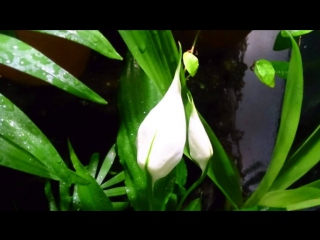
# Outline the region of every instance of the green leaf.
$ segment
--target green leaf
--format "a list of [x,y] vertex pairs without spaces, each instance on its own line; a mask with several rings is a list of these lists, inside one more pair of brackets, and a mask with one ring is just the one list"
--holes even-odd
[[5,166],[19,170],[58,180],[58,179],[67,183],[77,182],[84,184],[88,183],[87,181],[79,176],[75,173],[69,170],[54,147],[41,131],[37,127],[24,113],[9,100],[7,98],[0,94],[0,134],[4,137],[0,139],[3,143],[0,148],[2,152],[0,155],[3,159],[2,164],[6,164]]
[[276,75],[283,79],[287,79],[288,72],[289,66],[289,62],[281,61],[270,61],[270,62],[272,65],[274,69]]
[[[154,81],[156,87],[162,96],[165,94],[171,83],[179,60],[179,55],[177,47],[170,30],[163,30],[159,31],[153,30],[120,30],[119,32],[132,54],[148,77]],[[135,67],[139,67],[136,64]]]
[[182,210],[185,211],[201,211],[201,199],[199,198],[196,199],[190,202],[188,206]]
[[262,59],[255,62],[254,71],[259,80],[266,85],[272,88],[274,88],[275,84],[275,71],[272,65],[269,61]]
[[295,210],[299,210],[316,206],[320,205],[320,190],[316,188],[308,187],[301,187],[301,188],[290,190],[284,190],[268,192],[259,202],[259,206],[264,206],[280,208],[285,208],[289,211]]
[[209,162],[209,166],[207,174],[210,178],[219,188],[224,194],[230,203],[232,205],[236,208],[240,207],[243,201],[241,188],[240,177],[236,167],[234,163],[227,155],[222,146],[220,142],[210,127],[199,113],[200,120],[201,120],[208,135],[214,150],[213,156]]
[[32,155],[23,149],[0,134],[0,165],[17,170],[43,177],[51,179],[59,180],[59,177],[56,176],[54,172],[49,169],[40,161]]
[[70,157],[74,167],[77,173],[91,183],[87,185],[76,185],[76,193],[78,198],[80,202],[81,209],[87,211],[109,211],[113,210],[113,206],[111,202],[96,181],[90,174],[86,168],[82,165],[75,153],[69,141],[68,140],[68,145],[70,153]]
[[[274,51],[280,51],[290,48],[292,46],[291,41],[291,39],[286,37],[283,37],[281,33],[281,31],[280,30],[276,38],[273,48]],[[298,44],[299,38],[299,37],[294,37],[295,40]]]
[[52,192],[51,183],[48,179],[45,184],[45,194],[49,203],[49,207],[50,211],[58,211],[54,197]]
[[14,30],[0,30],[0,34],[3,34],[11,37],[16,38],[16,35]]
[[114,185],[118,183],[120,183],[120,182],[125,180],[125,174],[123,170],[122,172],[121,172],[109,180],[105,182],[105,183],[101,185],[101,188],[104,189]]
[[113,163],[116,156],[115,144],[114,144],[109,151],[104,160],[101,167],[99,172],[97,178],[96,178],[99,185],[101,185],[101,184],[107,175]]
[[186,68],[189,73],[193,78],[198,70],[199,64],[198,58],[191,53],[189,52],[185,52],[183,55],[183,61]]
[[148,112],[154,107],[161,98],[161,96],[152,82],[135,61],[130,52],[128,52],[126,59],[126,65],[120,79],[120,83],[118,95],[118,102],[121,122],[119,132],[117,138],[117,147],[120,160],[125,172],[125,184],[127,188],[127,194],[132,207],[136,210],[149,210],[149,203],[147,195],[147,183],[146,176],[143,170],[141,170],[137,163],[136,146],[135,147],[136,138],[139,126]]
[[176,167],[176,183],[182,187],[186,184],[187,176],[187,168],[185,162],[185,161],[182,157],[182,159]]
[[104,190],[104,192],[107,196],[108,197],[112,197],[116,196],[125,195],[126,193],[126,187],[117,187],[115,188]]
[[[292,37],[300,36],[306,34],[307,34],[313,31],[314,30],[282,30],[281,33],[282,36],[285,37],[290,37],[291,34]],[[288,34],[290,33],[290,35]]]
[[320,180],[316,180],[318,181],[315,181],[303,186],[304,187],[311,187],[320,189]]
[[320,158],[320,124],[313,133],[309,137],[296,151],[285,163],[279,174],[277,178],[270,189],[270,191],[283,190],[287,188],[299,179],[309,171],[313,167],[319,162]]
[[121,211],[125,210],[128,206],[129,205],[128,202],[112,202],[114,210],[117,211]]
[[103,55],[112,59],[122,60],[122,58],[116,51],[110,43],[99,31],[95,30],[35,30],[35,31],[47,34],[53,35],[58,37],[67,39],[71,41],[76,42],[83,45],[88,47],[102,54]]
[[94,179],[95,178],[98,166],[99,160],[99,153],[94,153],[91,157],[90,162],[88,166],[88,171],[91,175]]
[[81,82],[40,52],[29,45],[15,38],[10,37],[6,35],[0,34],[0,64],[2,64],[38,78],[55,86],[76,96],[103,104],[107,104],[107,102]]
[[287,157],[295,136],[300,118],[303,95],[303,75],[302,62],[299,48],[294,39],[290,36],[292,43],[292,55],[289,64],[288,75],[282,108],[281,118],[279,130],[276,142],[270,163],[265,175],[260,184],[256,190],[247,201],[243,207],[251,207],[257,204],[259,200],[263,197],[272,185],[280,171]]
[[60,202],[60,210],[63,211],[69,211],[71,206],[72,199],[70,195],[69,188],[70,190],[70,185],[65,183],[66,182],[60,182],[59,186]]

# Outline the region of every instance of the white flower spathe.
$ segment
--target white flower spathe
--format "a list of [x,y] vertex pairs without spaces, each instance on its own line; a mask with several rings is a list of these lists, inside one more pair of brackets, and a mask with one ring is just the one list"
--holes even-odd
[[209,159],[213,156],[213,149],[211,143],[202,123],[200,119],[192,99],[190,100],[192,107],[192,109],[189,121],[188,132],[188,142],[190,151],[190,155],[192,159],[193,160],[197,163],[202,170],[202,172],[204,172],[208,163]]
[[153,184],[159,179],[164,177],[169,174],[180,161],[182,157],[186,139],[186,123],[184,107],[181,95],[180,70],[181,64],[181,57],[170,87],[162,99],[148,114],[139,127],[136,141],[138,166],[143,169],[147,166],[148,171],[152,177],[152,182]]

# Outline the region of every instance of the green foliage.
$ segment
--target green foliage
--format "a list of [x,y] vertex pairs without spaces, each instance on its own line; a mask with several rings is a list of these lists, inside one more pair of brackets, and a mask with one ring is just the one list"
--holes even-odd
[[300,117],[303,94],[303,75],[302,62],[299,48],[292,36],[289,33],[292,44],[292,53],[289,65],[288,74],[282,109],[280,126],[271,160],[266,173],[257,189],[245,203],[243,207],[251,207],[257,204],[259,201],[269,189],[273,183],[284,164],[294,139],[297,129]]
[[192,77],[194,77],[198,69],[199,65],[199,63],[198,58],[191,53],[189,52],[185,52],[183,55],[183,61],[187,71],[189,72]]
[[33,47],[15,38],[0,34],[0,63],[40,79],[79,97],[99,103],[106,104],[107,102],[69,73]]

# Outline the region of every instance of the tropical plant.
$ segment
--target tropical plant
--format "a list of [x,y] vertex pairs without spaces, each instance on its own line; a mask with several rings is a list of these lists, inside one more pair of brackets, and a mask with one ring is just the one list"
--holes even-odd
[[[247,199],[243,199],[239,173],[232,159],[228,156],[220,142],[208,124],[197,110],[186,80],[185,71],[192,77],[196,74],[199,64],[193,53],[197,39],[197,35],[191,49],[182,53],[182,46],[174,41],[171,31],[150,31],[123,30],[118,31],[129,50],[125,58],[125,64],[120,80],[120,88],[118,94],[118,104],[120,116],[120,127],[115,145],[111,149],[102,164],[100,164],[98,154],[93,154],[88,167],[82,166],[69,142],[70,158],[75,171],[71,170],[50,142],[23,112],[4,96],[0,95],[0,165],[32,174],[59,182],[59,196],[54,196],[49,180],[44,187],[51,210],[123,210],[129,205],[135,210],[201,210],[200,199],[194,199],[186,205],[185,200],[207,175],[227,198],[226,210],[240,210],[279,209],[296,210],[319,205],[320,194],[318,181],[296,189],[285,190],[313,167],[319,160],[318,134],[319,126],[315,131],[293,154],[289,152],[296,134],[299,122],[303,93],[303,77],[302,62],[299,49],[294,37],[310,32],[310,30],[302,30],[280,31],[275,46],[281,49],[292,47],[290,63],[258,60],[253,67],[259,79],[267,85],[273,88],[275,73],[286,80],[286,88],[283,102],[280,126],[275,147],[269,167],[257,190]],[[77,79],[37,50],[12,36],[11,32],[3,31],[0,34],[0,63],[36,77],[76,96],[101,104],[108,103]],[[71,30],[40,30],[41,34],[49,34],[82,44],[112,59],[123,60],[105,37],[99,31]],[[187,170],[185,162],[191,159],[202,171],[201,177],[186,190]],[[117,172],[115,176],[102,183],[108,173],[117,154],[124,171]],[[116,186],[123,181],[126,186]],[[183,58],[185,69],[180,66]],[[97,168],[101,165],[100,171],[97,175]],[[114,202],[109,199],[116,196]]]

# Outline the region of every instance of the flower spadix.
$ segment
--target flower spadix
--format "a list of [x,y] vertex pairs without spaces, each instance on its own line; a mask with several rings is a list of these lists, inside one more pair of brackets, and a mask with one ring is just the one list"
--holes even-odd
[[139,127],[136,141],[138,166],[143,169],[147,169],[151,176],[153,185],[158,179],[166,177],[180,161],[182,157],[186,139],[186,123],[184,107],[181,96],[180,70],[181,64],[181,49],[180,52],[180,59],[172,82],[167,92],[161,100],[148,114]]
[[195,161],[199,166],[202,170],[202,172],[204,172],[208,163],[209,159],[213,156],[213,149],[211,143],[198,114],[192,98],[191,95],[188,95],[189,102],[191,103],[192,108],[188,126],[188,142],[190,151],[190,155],[193,161]]

